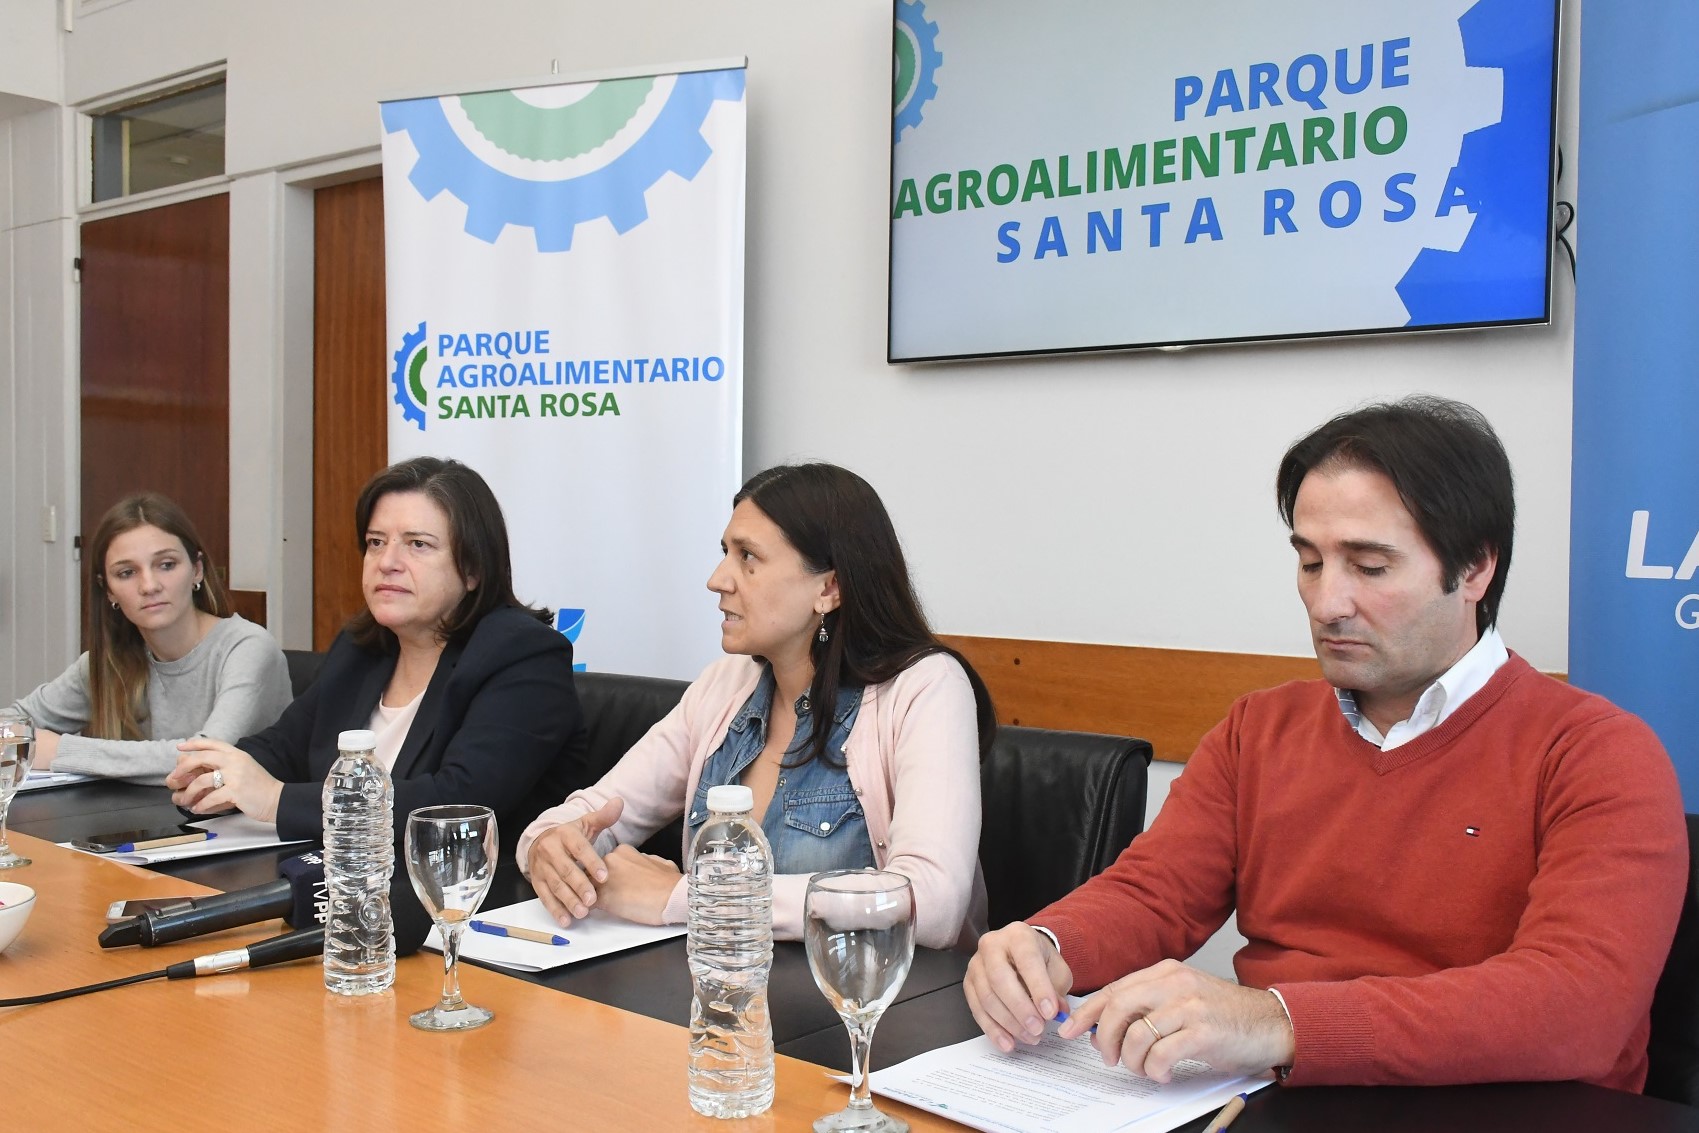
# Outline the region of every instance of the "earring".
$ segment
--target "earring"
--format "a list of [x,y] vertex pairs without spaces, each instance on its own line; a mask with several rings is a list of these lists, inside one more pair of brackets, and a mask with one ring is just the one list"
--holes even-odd
[[824,615],[822,615],[816,638],[821,645],[826,644],[829,640],[829,632],[826,626]]
[[194,584],[193,591],[197,593],[202,589],[202,582],[198,580]]
[[111,608],[115,611],[120,610],[120,604],[115,601],[111,601]]

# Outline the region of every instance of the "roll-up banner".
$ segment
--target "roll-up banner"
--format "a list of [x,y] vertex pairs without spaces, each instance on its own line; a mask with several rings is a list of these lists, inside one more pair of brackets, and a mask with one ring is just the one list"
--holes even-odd
[[1584,230],[1578,280],[1574,377],[1569,678],[1645,718],[1676,761],[1688,811],[1699,810],[1699,457],[1699,214],[1691,199],[1699,141],[1699,73],[1691,49],[1699,39],[1699,7],[1690,0],[1627,0],[1582,8],[1581,150],[1577,227]]
[[392,461],[418,455],[453,457],[473,466],[490,484],[507,515],[519,598],[557,610],[557,626],[575,642],[579,668],[689,678],[719,653],[716,606],[704,588],[741,474],[746,129],[743,69],[739,66],[388,101],[382,107],[387,280],[389,452]]

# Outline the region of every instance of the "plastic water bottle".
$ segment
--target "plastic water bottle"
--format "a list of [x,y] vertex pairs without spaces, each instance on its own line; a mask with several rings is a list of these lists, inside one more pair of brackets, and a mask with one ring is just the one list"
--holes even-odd
[[760,825],[752,818],[753,796],[748,787],[733,785],[710,788],[707,798],[708,816],[693,843],[687,870],[689,925],[687,944],[693,984],[689,1055],[689,1101],[697,1112],[716,1118],[739,1118],[762,1113],[771,1106],[774,1094],[774,1053],[767,990],[772,957],[772,851]]
[[381,992],[393,984],[395,972],[395,944],[389,894],[394,865],[393,787],[387,770],[374,758],[375,734],[368,730],[341,731],[338,740],[339,756],[328,775],[323,789],[324,863],[329,902],[324,951],[324,974],[326,989],[345,996]]

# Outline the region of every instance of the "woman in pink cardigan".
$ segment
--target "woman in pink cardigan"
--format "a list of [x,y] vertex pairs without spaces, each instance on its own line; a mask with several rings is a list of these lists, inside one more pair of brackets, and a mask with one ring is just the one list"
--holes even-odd
[[857,475],[831,464],[779,466],[756,475],[739,491],[722,543],[723,558],[708,580],[722,613],[722,647],[730,656],[710,665],[669,713],[599,782],[540,815],[521,835],[517,861],[547,908],[565,926],[594,906],[641,923],[682,923],[686,915],[685,880],[672,863],[634,849],[683,813],[686,849],[705,816],[707,788],[735,782],[750,787],[775,856],[774,929],[780,939],[800,939],[806,878],[819,870],[878,866],[908,876],[915,891],[919,945],[971,948],[985,923],[985,895],[977,859],[981,817],[979,761],[992,742],[996,724],[988,694],[972,666],[934,637],[920,609],[893,526],[875,491]]

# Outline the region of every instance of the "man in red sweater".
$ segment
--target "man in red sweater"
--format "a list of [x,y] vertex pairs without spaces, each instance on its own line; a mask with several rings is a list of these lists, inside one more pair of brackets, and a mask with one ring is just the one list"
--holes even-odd
[[[1418,1084],[1577,1079],[1634,1091],[1645,1083],[1650,1002],[1680,915],[1688,859],[1682,801],[1670,761],[1648,726],[1606,701],[1540,674],[1505,648],[1495,624],[1511,553],[1514,513],[1510,464],[1492,427],[1470,406],[1418,397],[1341,415],[1290,448],[1279,469],[1276,494],[1298,558],[1298,585],[1324,678],[1246,695],[1201,743],[1153,824],[1102,874],[1034,916],[982,937],[964,986],[980,1026],[1005,1052],[1038,1039],[1070,990],[1096,990],[1060,1028],[1064,1038],[1087,1035],[1106,1061],[1165,1082],[1180,1059],[1201,1059],[1229,1072],[1276,1070],[1291,1084]],[[1181,964],[1235,911],[1248,944],[1235,956],[1236,984]]]

